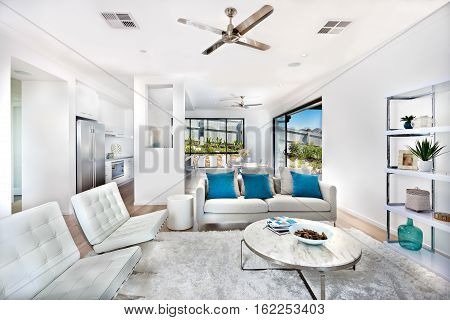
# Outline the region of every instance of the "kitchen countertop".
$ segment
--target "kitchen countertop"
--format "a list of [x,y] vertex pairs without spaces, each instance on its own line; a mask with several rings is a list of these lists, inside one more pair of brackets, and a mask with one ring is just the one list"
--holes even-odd
[[105,162],[117,161],[127,159],[134,158],[134,156],[125,156],[123,157],[116,158],[110,159],[105,159]]

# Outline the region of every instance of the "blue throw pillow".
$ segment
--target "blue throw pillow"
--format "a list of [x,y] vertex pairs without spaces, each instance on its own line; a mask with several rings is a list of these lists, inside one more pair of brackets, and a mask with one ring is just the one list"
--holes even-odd
[[317,198],[322,199],[322,195],[320,189],[318,177],[317,175],[312,175],[302,174],[291,171],[293,182],[293,191],[292,195],[295,197],[302,197]]
[[244,182],[245,190],[245,199],[265,199],[273,197],[270,186],[269,181],[269,174],[242,174]]
[[234,172],[228,172],[226,173],[207,173],[208,185],[208,194],[207,199],[231,198],[237,198],[237,196],[234,187]]

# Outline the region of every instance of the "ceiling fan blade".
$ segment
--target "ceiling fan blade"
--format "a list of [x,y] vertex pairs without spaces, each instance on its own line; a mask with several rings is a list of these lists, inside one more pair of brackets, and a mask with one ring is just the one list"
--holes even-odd
[[226,32],[222,30],[208,25],[190,20],[185,19],[183,18],[179,18],[177,21],[180,23],[187,25],[190,25],[200,29],[212,32],[217,34],[221,35]]
[[259,103],[257,104],[246,104],[245,107],[250,107],[261,106],[262,104],[263,103]]
[[202,54],[207,55],[208,55],[224,44],[224,43],[221,38],[220,40],[219,40],[211,46],[204,51],[203,50]]
[[225,98],[218,100],[221,101],[227,101],[234,100],[238,100],[241,98],[237,97],[231,97],[229,98]]
[[243,35],[249,31],[263,20],[269,16],[273,11],[274,10],[272,6],[268,5],[264,5],[264,6],[249,17],[245,20],[235,27],[235,30],[239,32],[240,35]]
[[240,37],[238,41],[236,42],[237,44],[245,46],[263,51],[267,50],[271,47],[268,45],[246,37]]

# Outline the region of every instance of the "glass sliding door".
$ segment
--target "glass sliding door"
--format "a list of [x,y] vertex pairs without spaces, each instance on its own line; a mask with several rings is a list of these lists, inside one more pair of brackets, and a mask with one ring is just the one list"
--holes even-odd
[[284,114],[274,118],[274,161],[276,174],[278,174],[278,167],[285,166],[295,168],[306,167],[314,174],[321,174],[322,170],[322,103],[321,98],[319,98]]
[[313,174],[320,174],[322,170],[322,109],[317,107],[295,112],[287,116],[287,141],[288,163],[288,167],[299,167],[306,166],[310,168]]
[[274,119],[274,159],[275,173],[277,176],[280,167],[286,167],[286,117],[287,116],[283,115]]

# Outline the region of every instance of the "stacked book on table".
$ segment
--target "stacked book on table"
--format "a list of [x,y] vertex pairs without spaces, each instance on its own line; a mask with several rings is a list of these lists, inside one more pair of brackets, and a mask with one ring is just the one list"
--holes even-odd
[[267,221],[267,228],[271,231],[278,235],[283,235],[289,233],[289,227],[292,225],[297,223],[296,221],[290,218],[283,216],[279,216],[281,217],[276,217],[268,218]]

